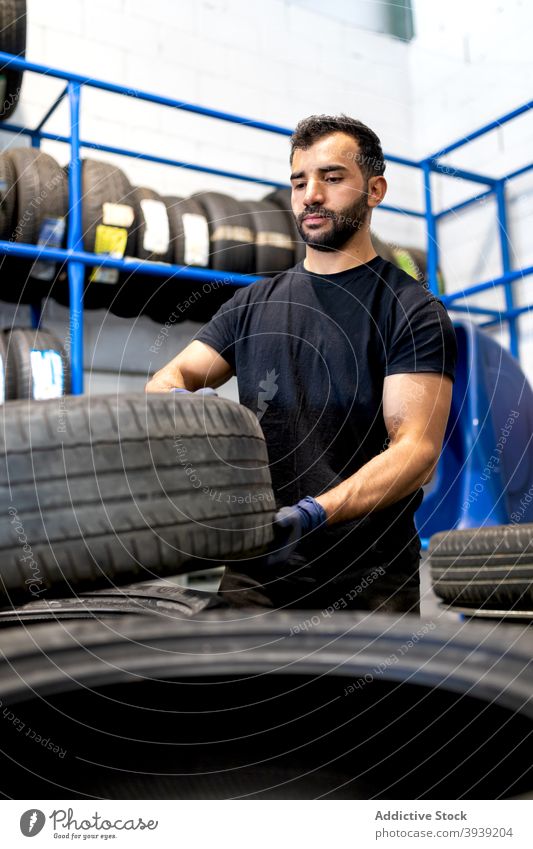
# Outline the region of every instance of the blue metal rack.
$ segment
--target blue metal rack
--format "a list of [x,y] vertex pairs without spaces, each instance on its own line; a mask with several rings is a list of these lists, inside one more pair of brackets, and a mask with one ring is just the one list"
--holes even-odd
[[[0,64],[66,81],[67,85],[35,128],[29,128],[10,123],[0,125],[0,130],[30,137],[32,146],[39,147],[43,139],[57,141],[71,145],[71,166],[69,170],[69,221],[67,249],[60,249],[0,240],[0,253],[30,259],[40,258],[67,263],[69,284],[72,393],[83,393],[83,290],[85,265],[100,266],[170,278],[175,277],[203,281],[216,279],[235,285],[248,285],[262,278],[255,276],[129,259],[119,260],[83,251],[82,226],[81,149],[87,148],[272,187],[283,188],[287,185],[240,173],[143,153],[132,149],[110,146],[80,138],[79,130],[81,90],[85,86],[280,135],[291,136],[291,129],[192,104],[29,62],[11,54],[0,52]],[[512,285],[515,281],[533,273],[533,266],[512,270],[508,240],[505,187],[508,182],[533,168],[533,162],[498,179],[443,164],[440,160],[452,152],[523,114],[533,107],[531,101],[421,160],[386,154],[387,161],[420,170],[423,174],[425,207],[422,211],[382,204],[381,210],[423,219],[426,223],[429,286],[434,293],[438,292],[437,272],[439,257],[437,226],[443,218],[491,196],[496,199],[503,274],[495,278],[440,297],[449,308],[458,312],[478,313],[486,318],[480,326],[491,326],[506,320],[509,324],[511,353],[517,358],[519,351],[518,316],[529,310],[530,306],[515,307]],[[433,210],[431,180],[434,173],[479,184],[487,188],[482,192],[439,212]],[[457,304],[461,299],[496,286],[504,286],[506,307],[503,311]],[[70,136],[47,133],[43,128],[64,98],[68,98],[70,109]]]

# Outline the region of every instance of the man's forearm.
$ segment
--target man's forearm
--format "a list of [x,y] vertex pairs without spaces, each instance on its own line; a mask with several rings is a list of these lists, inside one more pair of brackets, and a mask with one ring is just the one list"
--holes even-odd
[[382,509],[413,492],[429,480],[436,463],[435,450],[430,446],[422,446],[418,443],[404,441],[394,444],[371,460],[355,473],[336,487],[317,497],[316,501],[325,509],[330,524],[357,518],[373,510]]

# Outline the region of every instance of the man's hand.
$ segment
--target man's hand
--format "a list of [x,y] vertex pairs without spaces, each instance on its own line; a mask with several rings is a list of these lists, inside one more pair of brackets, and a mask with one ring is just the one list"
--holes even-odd
[[160,393],[171,392],[176,388],[175,377],[171,376],[163,369],[154,375],[147,383],[145,387],[145,393]]
[[308,496],[293,506],[281,508],[276,514],[274,520],[274,538],[265,557],[261,558],[260,565],[268,567],[275,566],[286,562],[302,538],[302,537],[326,523],[326,513],[314,498]]

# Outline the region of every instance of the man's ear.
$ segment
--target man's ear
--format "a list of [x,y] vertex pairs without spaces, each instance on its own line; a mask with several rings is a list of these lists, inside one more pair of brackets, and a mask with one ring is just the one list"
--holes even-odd
[[368,203],[369,207],[374,208],[378,206],[384,199],[387,189],[387,183],[385,177],[381,175],[369,178],[368,183]]

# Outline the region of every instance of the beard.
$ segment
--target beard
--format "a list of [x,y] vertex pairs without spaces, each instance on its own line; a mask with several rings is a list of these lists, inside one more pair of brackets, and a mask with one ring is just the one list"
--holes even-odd
[[[298,230],[303,241],[312,248],[322,251],[332,251],[341,249],[366,223],[369,209],[366,195],[363,194],[354,204],[338,212],[316,207],[309,207],[295,219]],[[312,213],[323,216],[331,221],[332,226],[319,232],[314,232],[304,228],[303,218]]]

